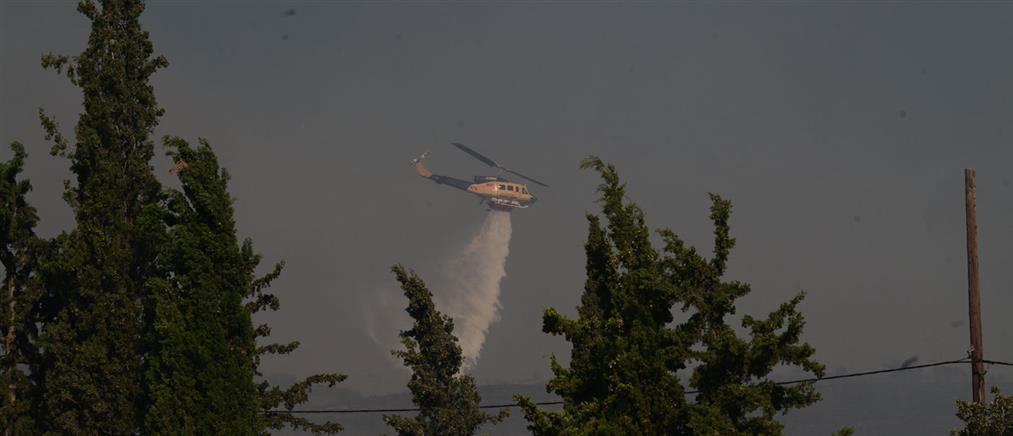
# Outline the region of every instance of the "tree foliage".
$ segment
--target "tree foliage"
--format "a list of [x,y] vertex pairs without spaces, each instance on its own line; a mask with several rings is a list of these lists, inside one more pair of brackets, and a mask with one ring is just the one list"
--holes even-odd
[[[309,431],[315,434],[332,434],[340,432],[343,426],[331,421],[317,422],[286,412],[291,411],[297,406],[307,402],[314,386],[323,384],[331,388],[346,379],[346,375],[335,373],[319,373],[307,377],[286,388],[274,385],[265,380],[257,384],[258,400],[262,415],[262,422],[266,428],[276,430],[288,427],[297,430]],[[278,262],[272,271],[253,280],[247,290],[245,308],[251,315],[267,310],[276,311],[280,309],[280,301],[277,296],[267,291],[273,281],[279,277],[284,266],[284,262]],[[287,355],[296,350],[300,345],[298,341],[287,343],[271,343],[256,347],[254,354],[254,367],[257,378],[264,375],[256,370],[260,365],[263,356],[274,355]],[[269,324],[260,324],[254,330],[254,338],[267,338],[271,332]],[[260,255],[252,255],[252,267],[259,265]],[[251,244],[248,239],[244,244],[244,250],[252,251]]]
[[804,319],[797,309],[805,294],[799,294],[761,320],[745,314],[740,326],[748,332],[748,339],[741,339],[725,318],[735,313],[735,301],[751,292],[749,285],[736,281],[722,281],[730,251],[736,241],[730,237],[729,219],[731,203],[711,193],[712,204],[710,217],[714,224],[714,256],[709,262],[669,230],[660,231],[666,245],[665,272],[678,290],[684,311],[691,308],[694,312],[682,326],[696,341],[690,357],[696,365],[690,379],[690,386],[699,392],[690,408],[690,428],[697,434],[780,434],[784,428],[775,418],[776,414],[803,407],[818,401],[820,397],[810,382],[786,386],[778,385],[766,378],[776,366],[796,366],[818,376],[823,376],[824,366],[811,359],[815,351],[808,343],[800,343]]
[[285,389],[254,381],[262,353],[288,354],[299,344],[272,344],[257,348],[256,339],[270,334],[269,326],[252,327],[252,313],[267,308],[277,310],[280,306],[277,297],[264,291],[280,274],[281,264],[265,277],[255,278],[255,270],[261,261],[248,238],[240,243],[236,235],[232,201],[227,189],[229,175],[220,167],[211,146],[203,139],[196,148],[179,138],[166,137],[164,141],[183,189],[167,192],[167,217],[168,237],[159,260],[165,274],[153,281],[154,321],[151,341],[153,348],[147,375],[151,403],[145,420],[146,432],[164,434],[256,434],[288,426],[317,433],[335,433],[342,428],[333,422],[317,423],[287,414],[267,413],[283,405],[289,410],[307,401],[312,385],[324,383],[332,386],[345,378],[336,374],[318,374]]
[[41,366],[38,374],[45,389],[43,421],[50,432],[68,434],[107,432],[121,434],[133,433],[139,426],[143,413],[143,370],[148,312],[145,307],[148,279],[156,273],[155,261],[164,231],[161,222],[161,189],[149,163],[154,151],[150,135],[161,114],[148,78],[167,63],[163,57],[155,57],[147,33],[141,29],[138,18],[145,6],[138,0],[103,0],[100,5],[92,1],[80,1],[78,10],[91,20],[91,32],[86,50],[71,60],[64,56],[46,55],[42,65],[64,73],[82,92],[85,102],[75,130],[76,140],[72,146],[60,133],[55,120],[39,111],[48,139],[54,141],[52,152],[69,158],[76,181],[68,184],[64,196],[74,211],[76,228],[57,237],[50,254],[41,259],[47,293],[42,303]]
[[1003,395],[998,387],[993,387],[991,391],[995,398],[991,403],[981,404],[973,402],[957,401],[958,409],[957,416],[966,424],[964,429],[951,431],[953,436],[1013,436],[1013,396]]
[[[824,367],[812,360],[813,347],[800,342],[804,318],[795,309],[804,296],[800,294],[761,320],[743,316],[742,327],[749,336],[741,339],[726,319],[735,313],[735,301],[751,291],[746,283],[722,280],[734,241],[729,232],[730,202],[712,194],[711,220],[714,224],[714,246],[712,259],[706,259],[667,228],[659,231],[665,248],[660,252],[654,248],[642,209],[625,198],[625,189],[615,168],[592,156],[581,167],[595,169],[604,180],[599,189],[605,224],[598,216],[588,214],[589,232],[585,246],[587,279],[576,319],[569,319],[550,307],[543,317],[543,331],[562,336],[572,344],[570,367],[563,367],[553,356],[551,363],[554,375],[545,388],[563,398],[562,412],[544,412],[528,399],[517,397],[535,435],[620,434],[666,435],[687,434],[717,435],[780,434],[783,430],[774,415],[813,403],[819,399],[811,384],[779,387],[766,377],[779,365],[794,365],[821,377]],[[688,401],[679,371],[689,372],[689,387],[697,391],[694,401]],[[673,310],[677,304],[685,318],[675,323]]]
[[412,370],[412,376],[408,386],[414,402],[420,409],[417,416],[409,418],[395,415],[385,415],[384,420],[402,436],[425,436],[432,435],[465,436],[474,434],[483,423],[498,422],[506,416],[506,410],[497,416],[484,413],[479,408],[480,397],[472,377],[460,372],[463,361],[462,351],[453,333],[454,325],[451,319],[437,310],[432,300],[432,294],[417,274],[399,265],[392,268],[409,302],[406,312],[414,319],[414,327],[399,334],[405,349],[392,351]]
[[268,325],[253,327],[252,314],[263,309],[278,310],[278,299],[265,291],[282,267],[261,278],[253,276],[260,260],[249,240],[238,242],[226,175],[206,141],[194,148],[179,138],[165,139],[183,189],[163,189],[151,167],[154,146],[150,136],[162,114],[149,81],[153,73],[168,65],[163,57],[153,55],[152,43],[138,21],[145,5],[139,0],[82,0],[76,8],[92,22],[87,48],[77,57],[46,54],[41,64],[66,76],[85,96],[73,143],[62,134],[57,121],[40,109],[40,118],[53,154],[68,158],[75,180],[65,182],[64,197],[74,212],[76,227],[41,245],[33,259],[40,297],[33,305],[30,327],[42,326],[34,345],[40,351],[29,363],[31,382],[41,389],[40,399],[31,405],[37,426],[26,433],[71,434],[256,434],[288,425],[313,432],[337,432],[341,427],[333,423],[314,423],[290,414],[266,413],[283,406],[289,410],[306,401],[313,384],[335,384],[345,377],[337,374],[318,374],[284,389],[257,380],[261,355],[290,353],[299,343],[256,346],[256,340],[271,333]]
[[605,183],[600,187],[604,215],[611,225],[603,226],[599,217],[588,214],[589,231],[586,245],[586,281],[576,320],[568,319],[554,309],[545,310],[543,331],[562,336],[572,344],[570,367],[566,369],[552,356],[551,363],[555,377],[547,384],[547,389],[564,397],[563,413],[539,412],[527,399],[520,399],[534,434],[637,434],[652,435],[673,433],[682,426],[685,398],[676,371],[682,368],[687,355],[687,338],[679,331],[665,328],[673,319],[670,309],[675,300],[675,289],[663,280],[658,254],[652,247],[642,211],[634,204],[624,202],[625,189],[614,170],[602,166]]
[[0,292],[0,335],[3,353],[0,357],[0,429],[4,429],[6,435],[30,433],[35,426],[31,416],[31,406],[37,399],[37,390],[24,369],[37,360],[37,350],[34,342],[37,331],[33,318],[32,310],[37,299],[37,287],[29,284],[35,277],[35,259],[41,243],[33,231],[38,219],[35,208],[28,204],[26,196],[31,189],[29,181],[20,179],[26,154],[22,145],[16,142],[10,145],[14,155],[7,162],[0,162],[0,227],[0,264],[4,266],[3,288]]
[[166,222],[168,236],[158,260],[163,274],[151,280],[154,319],[150,339],[151,349],[146,376],[150,404],[145,414],[145,434],[255,434],[259,432],[257,390],[253,380],[255,344],[251,316],[244,305],[257,260],[248,241],[241,246],[237,239],[231,199],[227,190],[228,174],[219,167],[216,156],[204,140],[195,149],[182,139],[167,137],[164,144],[175,162],[182,189],[168,191]]
[[[258,399],[262,415],[262,420],[266,428],[276,430],[288,427],[297,430],[309,431],[315,434],[333,434],[342,431],[342,426],[335,422],[327,421],[320,423],[286,412],[291,411],[297,406],[307,402],[314,386],[323,384],[331,388],[346,379],[346,375],[335,373],[321,373],[312,375],[285,388],[274,385],[265,380],[257,384]],[[271,272],[253,280],[248,290],[246,308],[248,312],[252,314],[265,310],[278,310],[280,306],[279,299],[273,294],[267,292],[271,282],[280,276],[284,263],[280,261]],[[292,353],[300,345],[297,340],[286,344],[272,343],[257,347],[254,354],[254,367],[259,368],[262,357],[266,355],[286,355]],[[261,324],[254,329],[254,337],[269,337],[271,329],[268,324]],[[255,265],[259,263],[260,255],[254,255]],[[264,376],[257,370],[256,377]],[[248,241],[244,246],[250,246]]]

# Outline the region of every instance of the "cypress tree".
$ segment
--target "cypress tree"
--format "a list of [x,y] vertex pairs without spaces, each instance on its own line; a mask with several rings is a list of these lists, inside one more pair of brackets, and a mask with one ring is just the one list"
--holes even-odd
[[319,434],[339,432],[342,426],[332,422],[317,423],[275,410],[282,406],[290,410],[306,402],[313,386],[319,384],[332,386],[346,377],[339,374],[315,374],[285,389],[264,382],[256,383],[260,358],[263,354],[289,354],[299,346],[297,342],[256,347],[256,338],[270,335],[270,327],[266,324],[253,328],[252,314],[265,309],[277,310],[280,306],[279,298],[265,291],[280,274],[282,263],[264,277],[254,277],[261,258],[247,238],[240,243],[236,236],[233,202],[227,191],[229,174],[221,168],[210,145],[204,139],[196,149],[180,138],[166,137],[164,143],[175,164],[172,170],[180,177],[182,189],[168,191],[166,223],[169,231],[158,263],[164,273],[153,280],[154,322],[151,338],[152,350],[146,379],[150,393],[150,405],[145,418],[145,432],[155,434],[266,434],[266,429],[280,429],[286,426]]
[[570,367],[565,368],[552,356],[551,365],[555,375],[546,386],[547,391],[559,394],[564,400],[563,411],[555,413],[541,411],[527,398],[517,397],[535,435],[626,434],[659,435],[681,433],[685,401],[682,386],[676,374],[687,356],[687,340],[680,332],[666,327],[673,319],[671,309],[675,299],[675,290],[664,279],[657,251],[653,248],[643,212],[637,205],[625,200],[625,189],[614,167],[594,158],[585,161],[581,167],[597,169],[604,181],[598,188],[603,211],[608,223],[604,227],[597,216],[588,215],[589,231],[585,246],[587,278],[576,320],[568,319],[552,308],[546,310],[543,320],[543,332],[563,336],[572,343]]
[[260,310],[278,310],[279,300],[266,290],[281,271],[280,263],[264,277],[253,277],[260,260],[249,240],[237,242],[231,201],[227,192],[228,177],[205,141],[196,149],[176,137],[165,140],[182,184],[182,190],[162,190],[149,163],[153,155],[152,131],[162,113],[149,82],[151,75],[168,64],[164,58],[155,56],[147,33],[140,28],[139,17],[144,8],[140,0],[82,0],[76,9],[93,22],[87,48],[75,58],[47,54],[41,64],[67,76],[84,94],[84,110],[77,123],[73,145],[61,134],[57,121],[40,109],[40,117],[53,153],[68,158],[77,183],[66,182],[64,197],[73,209],[77,227],[47,242],[37,262],[42,293],[32,320],[43,327],[37,342],[41,353],[30,375],[43,392],[34,409],[40,431],[55,434],[215,433],[254,434],[287,426],[319,433],[334,433],[342,428],[331,422],[317,423],[275,410],[303,404],[315,384],[333,385],[345,378],[339,374],[316,374],[285,389],[257,380],[261,355],[289,354],[299,343],[256,345],[256,340],[270,335],[267,324],[253,328],[252,315]]
[[735,239],[730,236],[729,221],[732,203],[715,194],[709,194],[712,202],[710,217],[714,225],[714,241],[713,258],[707,260],[668,229],[659,231],[666,243],[664,264],[667,278],[678,288],[683,310],[694,312],[680,327],[695,337],[695,345],[691,351],[691,359],[696,364],[690,378],[690,386],[699,392],[689,407],[689,427],[693,434],[749,435],[778,435],[783,433],[783,426],[775,417],[792,409],[805,407],[821,399],[811,382],[785,386],[776,384],[769,376],[773,369],[780,366],[796,366],[819,377],[823,376],[824,366],[812,359],[815,349],[807,343],[800,342],[805,318],[796,308],[806,294],[800,293],[763,319],[756,319],[748,315],[743,316],[741,326],[749,336],[741,339],[725,318],[736,313],[735,301],[752,291],[747,283],[722,280]]
[[139,430],[144,402],[143,367],[148,316],[145,305],[148,279],[157,273],[156,257],[163,234],[160,186],[149,163],[154,151],[150,135],[161,114],[149,81],[150,75],[168,64],[164,58],[155,56],[147,33],[141,29],[138,18],[145,6],[138,0],[81,1],[76,9],[92,21],[87,48],[75,59],[50,54],[43,57],[42,66],[66,73],[71,83],[80,88],[84,97],[83,108],[76,127],[76,141],[72,145],[60,134],[55,120],[39,110],[47,138],[55,143],[51,152],[69,158],[76,183],[67,182],[64,197],[73,209],[76,227],[54,239],[54,254],[41,262],[48,295],[43,302],[41,345],[43,361],[38,374],[44,389],[43,419],[50,432],[64,434],[95,433],[130,434]]
[[500,422],[507,414],[505,410],[498,416],[486,414],[479,409],[480,396],[471,376],[460,373],[463,357],[457,338],[453,334],[454,325],[451,319],[437,310],[432,300],[432,295],[420,277],[414,272],[397,265],[392,268],[409,302],[406,312],[414,319],[414,327],[399,333],[405,349],[392,351],[413,371],[409,386],[413,401],[420,409],[417,416],[409,418],[395,415],[385,415],[384,420],[402,436],[424,436],[431,435],[468,436],[474,434],[484,422]]
[[6,435],[34,433],[34,423],[29,413],[38,392],[23,368],[35,365],[37,356],[34,340],[37,332],[32,316],[32,309],[37,298],[36,286],[31,286],[29,282],[35,279],[35,258],[41,242],[34,233],[34,227],[38,220],[35,208],[29,205],[25,197],[31,189],[29,181],[19,179],[26,155],[22,144],[15,142],[10,146],[15,155],[6,162],[0,162],[0,224],[0,262],[5,270],[3,289],[0,293],[0,332],[3,353],[0,357],[0,427]]
[[[735,301],[749,292],[748,284],[722,280],[734,239],[729,236],[730,202],[712,194],[711,218],[715,227],[714,257],[709,261],[685,244],[669,229],[658,231],[666,244],[661,254],[652,246],[643,213],[634,203],[625,201],[625,189],[614,167],[592,156],[581,167],[595,169],[604,180],[599,189],[606,225],[596,216],[588,214],[589,232],[585,247],[587,280],[576,320],[567,319],[552,308],[546,310],[542,325],[545,332],[564,336],[572,345],[571,362],[567,369],[551,358],[554,375],[545,388],[563,397],[563,411],[552,413],[540,410],[527,398],[517,397],[535,435],[577,434],[710,435],[781,434],[782,428],[773,415],[810,404],[820,399],[810,383],[782,387],[767,378],[776,365],[798,366],[821,377],[824,367],[811,359],[814,349],[800,340],[804,319],[796,309],[804,294],[800,294],[761,321],[745,315],[741,325],[749,332],[749,339],[740,339],[725,318],[735,313]],[[687,401],[677,372],[693,365],[688,386],[698,391],[694,401]],[[677,303],[689,319],[674,323],[673,309]]]
[[218,164],[216,156],[204,139],[195,149],[182,139],[167,137],[164,142],[169,154],[177,164],[175,168],[182,185],[182,190],[169,190],[168,195],[166,223],[168,228],[168,237],[158,261],[164,273],[151,280],[154,315],[149,362],[146,377],[150,403],[145,414],[145,434],[257,434],[261,432],[256,386],[254,382],[254,334],[250,314],[243,303],[253,278],[256,257],[248,241],[241,245],[237,239],[231,199],[227,191],[228,175]]

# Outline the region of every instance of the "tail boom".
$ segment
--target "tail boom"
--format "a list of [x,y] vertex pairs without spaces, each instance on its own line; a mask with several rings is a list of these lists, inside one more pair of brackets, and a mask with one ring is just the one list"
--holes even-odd
[[424,164],[421,160],[416,160],[413,165],[415,169],[419,175],[425,178],[432,178],[433,174]]

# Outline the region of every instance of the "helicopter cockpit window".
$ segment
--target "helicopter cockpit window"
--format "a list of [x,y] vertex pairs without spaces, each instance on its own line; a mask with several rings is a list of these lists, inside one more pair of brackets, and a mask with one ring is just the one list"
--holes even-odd
[[520,188],[522,189],[522,193],[527,194],[529,194],[528,190],[525,188]]

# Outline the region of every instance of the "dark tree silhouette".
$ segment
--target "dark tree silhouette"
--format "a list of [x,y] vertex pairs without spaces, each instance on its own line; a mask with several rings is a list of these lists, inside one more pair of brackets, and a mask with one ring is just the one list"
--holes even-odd
[[[742,324],[750,336],[741,339],[727,323],[726,317],[735,313],[735,300],[750,292],[747,284],[722,279],[733,243],[728,225],[731,203],[712,193],[711,219],[714,223],[714,255],[708,261],[667,229],[659,232],[666,245],[661,253],[653,247],[642,209],[625,198],[625,189],[614,167],[592,156],[581,165],[598,171],[604,182],[598,187],[605,223],[596,215],[588,215],[589,231],[585,246],[587,279],[576,319],[568,319],[552,308],[545,310],[543,331],[563,337],[572,344],[570,367],[563,367],[552,357],[553,378],[545,388],[563,397],[562,412],[542,412],[527,398],[517,397],[535,435],[622,434],[663,435],[719,434],[723,435],[780,434],[783,428],[773,415],[813,403],[819,399],[810,382],[788,387],[775,385],[767,376],[776,365],[796,365],[821,377],[824,367],[812,360],[813,347],[799,342],[804,318],[795,310],[802,293],[762,320],[744,316]],[[699,391],[693,402],[686,399],[685,388],[677,375],[683,370],[690,372],[689,387]],[[677,322],[672,314],[677,304],[685,316]]]
[[468,436],[474,434],[483,423],[498,422],[506,416],[506,410],[497,416],[484,413],[479,408],[480,397],[472,377],[460,373],[463,357],[457,338],[453,334],[454,325],[451,319],[437,310],[432,300],[432,295],[422,280],[415,273],[400,266],[393,266],[393,270],[408,300],[407,312],[414,320],[414,327],[400,333],[404,349],[393,351],[412,371],[412,377],[408,385],[414,402],[420,409],[417,416],[409,418],[395,415],[385,415],[384,420],[402,436],[422,436],[431,435]]

